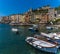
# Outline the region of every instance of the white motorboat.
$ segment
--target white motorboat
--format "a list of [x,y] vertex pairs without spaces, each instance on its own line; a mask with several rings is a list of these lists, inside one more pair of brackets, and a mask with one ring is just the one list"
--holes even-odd
[[47,26],[46,29],[48,30],[52,30],[53,28],[54,27]]
[[54,27],[53,25],[53,27],[49,26],[46,27],[47,30],[58,29],[58,27]]
[[32,30],[33,30],[33,27],[31,27],[27,29]]
[[60,48],[60,32],[56,33],[48,33],[48,34],[41,32],[41,35],[49,38],[54,42],[58,43],[58,44]]
[[58,47],[56,44],[53,44],[49,42],[42,40],[42,38],[31,37],[27,37],[25,41],[29,44],[38,49],[43,51],[53,53],[57,53]]
[[47,33],[49,34],[41,32],[41,35],[54,39],[60,39],[60,33]]
[[12,31],[18,31],[18,29],[14,28],[12,28]]

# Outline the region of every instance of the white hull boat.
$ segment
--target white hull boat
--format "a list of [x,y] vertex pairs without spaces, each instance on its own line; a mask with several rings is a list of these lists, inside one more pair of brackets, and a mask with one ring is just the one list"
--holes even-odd
[[55,44],[53,44],[49,42],[43,40],[33,37],[27,37],[25,41],[29,44],[35,48],[39,49],[39,50],[47,52],[56,54],[58,49],[58,46]]
[[31,27],[27,29],[32,30],[34,29]]
[[16,31],[15,32],[19,30],[15,28],[12,28],[12,31]]
[[52,27],[46,27],[46,29],[51,30],[54,28]]
[[56,42],[60,45],[60,33],[47,33],[49,34],[41,32],[41,36],[42,35],[51,39]]

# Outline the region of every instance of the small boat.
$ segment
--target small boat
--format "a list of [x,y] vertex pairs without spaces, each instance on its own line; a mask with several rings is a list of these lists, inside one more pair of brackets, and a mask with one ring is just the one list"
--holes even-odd
[[48,30],[52,30],[54,28],[52,27],[47,26],[46,29]]
[[32,31],[30,32],[35,32],[35,29],[32,27],[28,28],[28,30]]
[[31,27],[27,29],[32,30],[33,30],[33,27]]
[[19,30],[15,28],[12,28],[12,31],[16,31],[15,32]]
[[49,34],[41,32],[41,35],[54,39],[60,39],[60,33],[47,33]]
[[25,41],[30,45],[37,49],[38,49],[42,51],[52,53],[56,54],[58,49],[58,48],[57,44],[48,42],[49,41],[42,40],[42,38],[40,36],[39,38],[33,37],[27,37]]
[[31,30],[30,31],[34,32],[38,32],[39,31],[38,28],[31,27],[27,29]]
[[56,27],[52,26],[54,27],[48,26],[45,28],[48,30],[58,29],[58,27]]
[[38,26],[34,24],[33,25],[33,26],[27,29],[32,30],[36,30],[37,27],[38,29]]
[[41,32],[41,36],[42,35],[51,39],[56,42],[60,45],[60,33],[47,33],[49,34]]

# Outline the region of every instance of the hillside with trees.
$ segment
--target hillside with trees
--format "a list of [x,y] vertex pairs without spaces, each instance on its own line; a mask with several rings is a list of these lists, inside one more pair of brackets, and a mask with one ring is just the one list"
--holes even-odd
[[58,7],[56,7],[55,10],[60,10],[60,6]]

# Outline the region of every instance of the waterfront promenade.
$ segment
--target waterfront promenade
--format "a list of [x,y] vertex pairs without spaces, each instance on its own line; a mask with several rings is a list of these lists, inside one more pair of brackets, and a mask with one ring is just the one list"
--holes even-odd
[[13,23],[9,25],[16,26],[31,26],[35,24],[22,24],[24,23],[20,24],[19,23],[17,24],[15,23],[14,25]]

